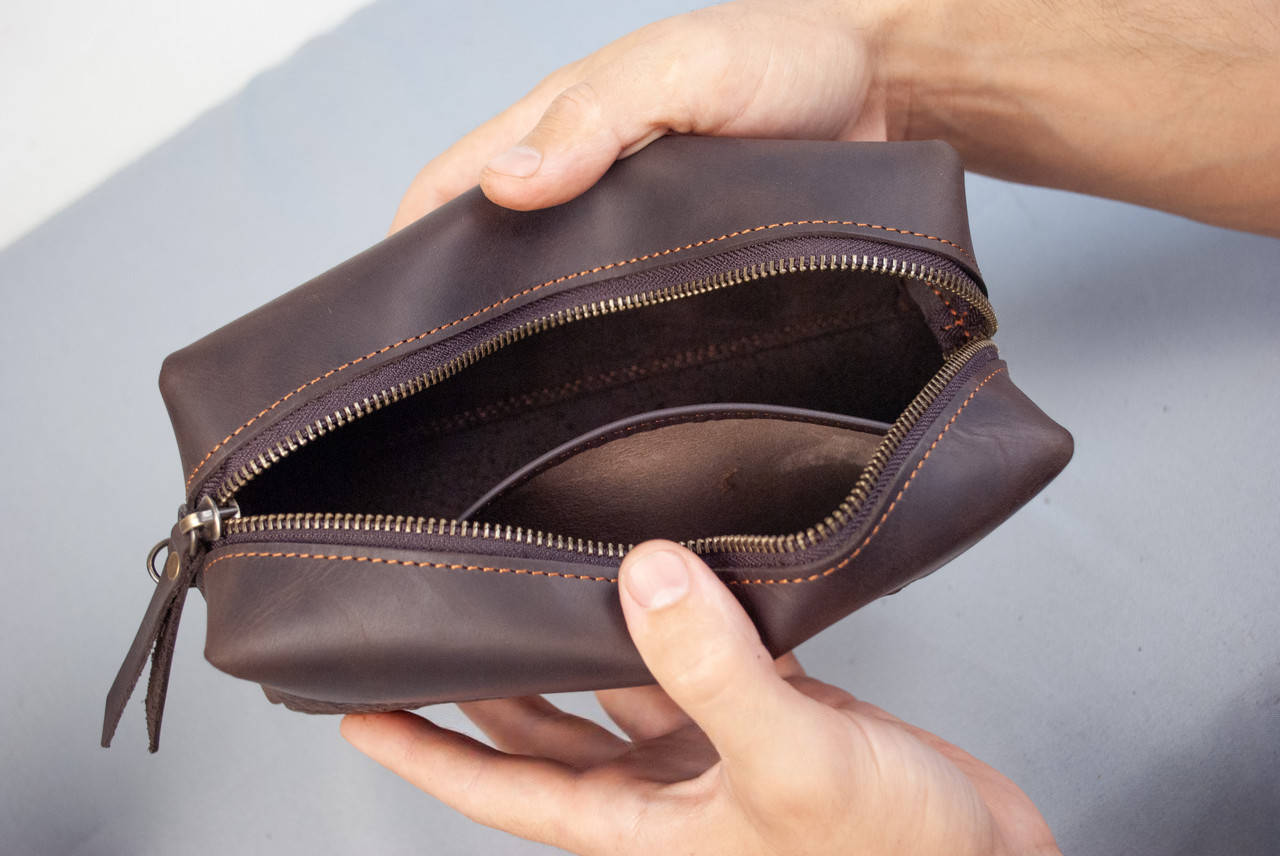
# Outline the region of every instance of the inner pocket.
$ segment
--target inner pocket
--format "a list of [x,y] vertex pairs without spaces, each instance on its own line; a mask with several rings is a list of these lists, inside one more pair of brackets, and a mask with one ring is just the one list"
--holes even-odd
[[[361,418],[293,453],[243,487],[237,497],[245,514],[316,511],[459,517],[510,475],[547,452],[609,423],[665,408],[726,403],[791,407],[891,423],[942,365],[941,348],[900,278],[864,271],[816,270],[792,272],[691,297],[561,324],[510,344],[432,387]],[[839,496],[812,520],[830,512],[856,480],[856,472]]]
[[784,534],[805,529],[826,516],[845,499],[890,425],[786,407],[688,407],[643,415],[606,426],[545,455],[508,477],[461,515],[463,519],[497,521],[543,531],[583,531],[597,539],[618,543],[635,543],[657,537],[686,541],[712,534]]

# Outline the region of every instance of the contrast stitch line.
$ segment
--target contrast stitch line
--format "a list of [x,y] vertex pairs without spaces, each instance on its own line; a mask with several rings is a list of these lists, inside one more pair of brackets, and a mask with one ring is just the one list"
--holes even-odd
[[842,334],[884,319],[865,317],[860,313],[845,312],[822,318],[806,318],[795,323],[779,326],[768,332],[709,343],[645,363],[636,362],[594,375],[579,377],[571,381],[542,387],[527,393],[512,396],[448,416],[443,416],[426,423],[432,428],[439,426],[441,430],[482,423],[492,418],[508,417],[525,409],[544,406],[574,396],[653,379],[664,372],[679,372],[718,362],[741,357],[743,353],[751,353]]
[[[946,309],[950,312],[954,319],[952,323],[944,326],[940,329],[947,331],[959,327],[965,327],[965,319],[952,305],[945,295],[937,287],[930,288],[942,302]],[[964,329],[961,332],[967,342],[973,336],[968,329]]]
[[488,573],[542,576],[573,580],[617,583],[617,579],[609,577],[584,575],[530,569],[494,567],[451,563],[422,562],[353,555],[325,554],[316,554],[301,552],[264,552],[247,551],[221,555],[211,560],[205,567],[206,571],[219,562],[230,559],[245,558],[293,558],[332,561],[352,561],[360,563],[379,564],[408,567],[472,571]]
[[[616,583],[617,578],[518,568],[507,568],[448,563],[422,562],[356,555],[318,554],[299,552],[261,552],[247,551],[220,555],[208,562],[205,571],[222,561],[240,558],[293,558],[332,561],[348,561],[409,567],[472,571],[488,573],[542,576],[571,580]],[[857,549],[836,565],[804,577],[784,578],[762,578],[724,581],[729,585],[773,585],[798,584],[822,580],[847,566],[866,548],[898,506],[909,488],[943,438],[977,394],[991,379],[1006,370],[1002,367],[990,373],[975,387],[941,430],[882,516]]]
[[519,298],[542,289],[574,279],[711,244],[747,234],[797,225],[842,225],[891,232],[928,239],[951,247],[973,260],[972,254],[961,245],[941,237],[899,228],[846,220],[824,219],[800,219],[746,228],[679,246],[649,253],[560,276],[525,289],[446,324],[385,346],[342,364],[302,384],[253,416],[217,443],[195,466],[186,479],[185,485],[188,490],[197,475],[214,454],[249,427],[281,405],[310,387],[344,370],[392,350],[415,342],[489,312]]
[[837,564],[825,570],[803,577],[775,579],[731,580],[725,582],[730,585],[770,584],[796,584],[815,581],[825,578],[849,565],[868,545],[881,529],[889,517],[897,507],[914,480],[921,471],[941,441],[979,391],[994,377],[1004,371],[1003,367],[990,373],[977,385],[944,426],[913,470],[907,480],[871,531],[857,549]]

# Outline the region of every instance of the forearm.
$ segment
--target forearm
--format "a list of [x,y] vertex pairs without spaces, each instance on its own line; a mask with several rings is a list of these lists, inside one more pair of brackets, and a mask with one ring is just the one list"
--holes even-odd
[[884,99],[886,131],[890,139],[942,138],[960,150],[969,168],[998,177],[1133,201],[1217,224],[1280,235],[1280,6],[1203,5],[1182,1],[1052,4],[1027,0],[905,0],[883,16],[875,39],[880,93]]

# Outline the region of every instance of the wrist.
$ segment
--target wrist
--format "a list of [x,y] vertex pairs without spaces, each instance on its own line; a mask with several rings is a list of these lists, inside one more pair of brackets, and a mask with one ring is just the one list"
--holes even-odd
[[880,7],[875,44],[879,88],[883,89],[888,137],[892,140],[945,139],[962,152],[969,167],[985,171],[984,164],[1008,163],[1008,153],[998,157],[991,149],[1001,141],[1013,148],[1027,134],[1028,106],[1042,101],[1054,88],[1043,81],[1044,64],[1035,60],[1036,22],[1019,20],[1015,9],[996,10],[993,2],[967,2],[963,0],[886,0]]
[[1280,234],[1280,178],[1273,167],[1280,150],[1280,94],[1272,82],[1280,72],[1280,30],[1266,26],[1266,13],[1227,6],[1204,11],[1182,0],[1155,3],[1077,4],[1053,8],[1021,0],[884,0],[874,32],[874,60],[889,139],[943,139],[955,146],[970,169],[1003,178],[1126,200],[1229,226]]

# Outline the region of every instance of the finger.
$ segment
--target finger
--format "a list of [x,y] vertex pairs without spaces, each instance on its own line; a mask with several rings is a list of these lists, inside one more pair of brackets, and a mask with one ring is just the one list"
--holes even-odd
[[823,704],[836,709],[850,710],[860,703],[854,696],[842,689],[802,674],[788,677],[789,683],[803,694]]
[[691,720],[670,698],[662,688],[656,685],[643,686],[596,692],[597,699],[608,716],[634,741],[646,741],[662,736],[689,725]]
[[603,69],[593,77],[579,81],[558,94],[529,133],[519,143],[488,162],[481,172],[481,188],[493,202],[521,211],[549,207],[572,199],[594,184],[623,153],[631,154],[671,130],[687,129],[689,123],[672,94],[661,85],[627,86],[619,69]]
[[628,743],[591,720],[566,713],[540,696],[498,699],[458,704],[459,708],[503,751],[558,761],[578,769],[584,769],[608,762],[626,751]]
[[567,66],[546,79],[516,103],[467,134],[427,164],[414,179],[401,201],[390,229],[393,233],[478,184],[483,166],[495,156],[515,144],[533,127],[555,97],[565,87],[576,66]]
[[[705,74],[723,71],[724,61],[690,54],[689,45],[700,43],[687,22],[683,27],[662,20],[619,39],[589,57],[556,70],[516,104],[476,128],[423,168],[404,195],[390,231],[394,232],[478,183],[493,202],[523,211],[550,206],[572,199],[592,185],[617,158],[629,156],[669,131],[713,130],[741,108],[740,101],[750,95],[749,85],[737,98],[721,97],[695,108],[685,98]],[[693,127],[697,115],[701,129]]]
[[477,822],[523,837],[569,849],[598,833],[601,812],[584,806],[584,800],[594,800],[593,793],[576,787],[575,773],[565,765],[543,759],[504,754],[464,735],[441,728],[414,714],[400,713],[346,715],[341,722],[341,733],[353,746],[402,778]]
[[[798,16],[760,14],[728,4],[653,23],[619,39],[579,63],[576,73],[557,79],[562,86],[525,138],[487,163],[481,175],[481,188],[491,200],[508,207],[523,210],[552,206],[570,200],[591,186],[620,157],[628,157],[667,133],[833,138],[843,129],[865,95],[864,52],[825,23]],[[769,25],[785,26],[792,37],[820,39],[825,54],[834,54],[834,68],[813,76],[814,90],[797,100],[795,87],[810,79],[811,60],[777,62],[774,40],[786,38]],[[835,87],[820,81],[823,76],[847,82]]]
[[[596,692],[597,700],[610,718],[633,740],[638,742],[666,735],[691,723],[688,715],[675,704],[661,687],[654,685],[642,686]],[[794,653],[787,653],[775,660],[775,667],[779,675],[785,679],[803,677],[805,673]]]
[[644,661],[667,694],[704,730],[729,770],[740,770],[747,780],[764,782],[802,765],[825,762],[824,737],[830,732],[830,711],[803,695],[781,677],[743,608],[705,564],[691,552],[671,542],[651,541],[636,548],[622,561],[620,595],[628,629]]
[[794,652],[789,652],[775,659],[775,667],[779,675],[785,679],[801,677],[805,676],[806,672],[798,660]]
[[[611,765],[610,770],[632,780],[664,785],[696,780],[720,761],[718,754],[703,732],[694,725],[689,726],[635,745],[631,751]],[[690,785],[695,791],[697,785]]]

